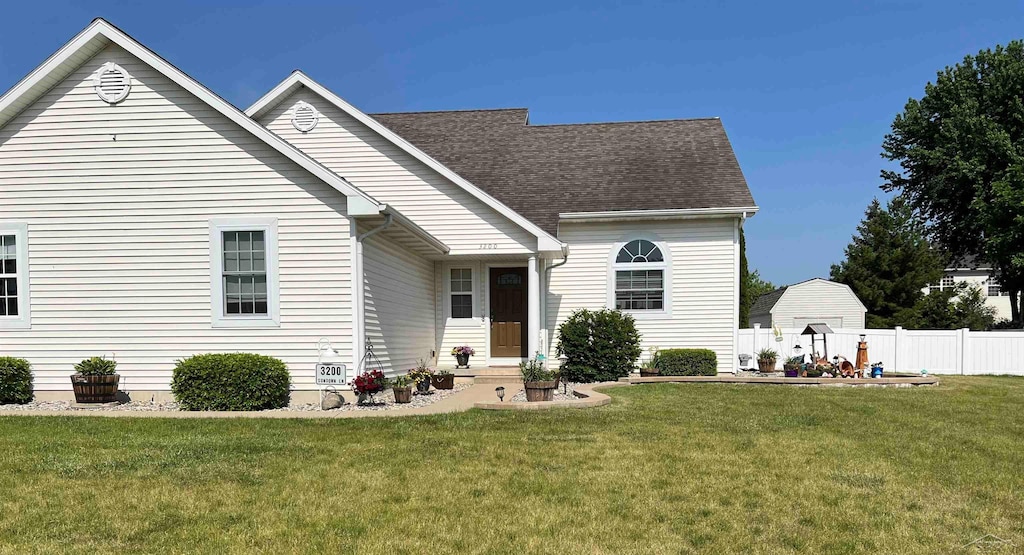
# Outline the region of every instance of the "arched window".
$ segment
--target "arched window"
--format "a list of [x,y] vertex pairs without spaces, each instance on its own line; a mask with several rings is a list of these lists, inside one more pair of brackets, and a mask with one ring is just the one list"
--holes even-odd
[[614,281],[614,300],[616,309],[630,311],[664,311],[666,307],[665,298],[666,262],[661,248],[651,241],[644,239],[634,239],[624,244],[618,252],[613,263]]

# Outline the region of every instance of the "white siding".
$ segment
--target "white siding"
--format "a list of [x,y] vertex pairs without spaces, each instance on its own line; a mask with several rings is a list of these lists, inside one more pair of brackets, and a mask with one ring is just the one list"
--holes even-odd
[[[490,305],[485,297],[486,282],[485,265],[477,261],[443,263],[435,263],[436,281],[435,291],[437,307],[436,315],[437,323],[437,342],[439,350],[437,363],[439,367],[455,367],[455,359],[451,355],[452,348],[462,345],[469,345],[475,349],[476,354],[469,363],[474,366],[484,366],[488,364],[487,355],[488,349],[486,324],[483,315]],[[472,268],[474,279],[474,317],[470,319],[450,319],[451,308],[450,293],[450,268]]]
[[373,345],[374,353],[380,360],[387,372],[400,372],[413,368],[419,359],[430,359],[435,346],[434,264],[378,234],[365,239],[363,249],[365,334]]
[[[68,389],[73,362],[95,355],[117,356],[124,390],[167,389],[175,360],[202,352],[249,351],[280,357],[290,366],[296,388],[311,389],[317,338],[328,337],[346,360],[351,360],[351,284],[349,229],[344,197],[122,49],[110,45],[0,130],[0,219],[28,223],[32,316],[31,331],[0,330],[0,353],[27,358],[35,368],[37,389]],[[270,329],[213,329],[211,325],[209,247],[209,219],[233,216],[271,216],[278,219],[281,296],[281,327]],[[124,102],[112,107],[95,96],[90,76],[106,61],[114,61],[132,73],[132,91]]]
[[771,311],[772,315],[772,324],[785,328],[805,326],[809,323],[825,323],[832,327],[861,328],[865,327],[865,309],[852,291],[844,285],[820,279],[816,279],[788,287]]
[[671,348],[710,348],[718,354],[719,372],[733,372],[737,364],[734,348],[734,336],[737,326],[737,306],[738,270],[736,258],[736,219],[708,219],[639,223],[560,223],[559,238],[569,244],[570,253],[567,264],[552,270],[547,295],[549,357],[555,357],[558,326],[575,310],[580,308],[599,309],[608,306],[611,253],[619,244],[636,236],[653,234],[669,247],[671,284],[667,284],[666,293],[671,296],[671,315],[654,319],[637,318],[645,354],[648,347]]
[[[529,253],[535,248],[536,238],[459,187],[438,174],[350,116],[303,86],[286,98],[261,118],[261,123],[376,199],[393,205],[405,215],[450,247],[453,255],[476,254]],[[309,103],[321,113],[319,124],[309,133],[300,132],[291,124],[292,109],[299,100]]]

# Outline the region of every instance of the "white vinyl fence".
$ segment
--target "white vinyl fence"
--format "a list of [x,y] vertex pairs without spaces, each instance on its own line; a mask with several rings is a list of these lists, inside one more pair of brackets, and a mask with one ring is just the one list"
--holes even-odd
[[[868,345],[868,358],[871,363],[881,361],[887,372],[909,372],[918,373],[922,370],[936,374],[1001,374],[1024,375],[1024,331],[1002,331],[980,332],[967,329],[951,330],[906,330],[898,327],[894,329],[834,329],[835,333],[827,335],[827,349],[829,358],[840,355],[854,362],[860,336],[865,334]],[[780,353],[778,364],[779,369],[784,360],[793,355],[794,346],[800,345],[805,354],[812,352],[811,335],[799,335],[803,329],[783,329],[780,342],[771,329],[763,329],[757,324],[754,329],[739,329],[738,352],[753,356],[747,367],[756,367],[756,352],[763,348],[770,348]],[[819,334],[812,349],[823,355],[825,346]]]

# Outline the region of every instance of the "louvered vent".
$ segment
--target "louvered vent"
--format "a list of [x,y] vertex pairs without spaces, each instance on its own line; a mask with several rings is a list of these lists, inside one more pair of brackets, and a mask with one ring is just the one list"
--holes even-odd
[[319,114],[314,107],[304,101],[300,101],[294,106],[293,111],[292,123],[295,128],[303,133],[311,131],[317,125],[319,118]]
[[119,103],[127,97],[130,91],[131,85],[131,78],[127,71],[118,65],[111,62],[108,62],[102,66],[96,74],[94,78],[95,89],[98,96],[103,100],[111,104]]

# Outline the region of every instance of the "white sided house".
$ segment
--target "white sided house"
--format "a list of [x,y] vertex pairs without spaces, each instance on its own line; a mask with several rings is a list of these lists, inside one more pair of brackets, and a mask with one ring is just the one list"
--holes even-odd
[[614,307],[635,315],[645,346],[710,348],[717,352],[720,372],[736,371],[740,230],[744,220],[757,210],[719,119],[569,125],[530,125],[526,109],[380,114],[365,114],[298,71],[242,112],[107,22],[99,18],[0,98],[0,355],[27,358],[33,365],[36,391],[69,392],[73,363],[93,355],[115,356],[124,391],[166,392],[176,360],[202,352],[256,352],[281,358],[289,366],[295,391],[313,391],[318,339],[327,337],[354,375],[370,346],[388,372],[407,371],[420,358],[453,368],[452,346],[474,346],[473,367],[511,365],[540,352],[554,361],[558,326],[576,309]]
[[824,323],[833,328],[864,328],[867,309],[848,285],[819,278],[814,278],[809,280],[772,291],[759,297],[751,307],[748,324],[752,327],[756,324],[760,324],[761,328],[803,328],[812,323]]

